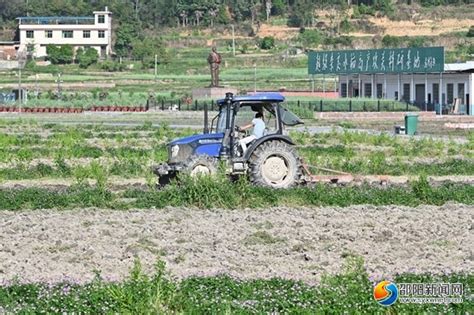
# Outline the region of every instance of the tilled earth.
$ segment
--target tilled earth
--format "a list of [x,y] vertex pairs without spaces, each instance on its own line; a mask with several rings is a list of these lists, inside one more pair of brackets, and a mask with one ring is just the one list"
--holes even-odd
[[369,275],[378,279],[404,272],[425,272],[442,273],[474,270],[474,206],[447,204],[443,206],[421,206],[416,208],[393,206],[354,206],[346,208],[291,208],[281,207],[268,209],[210,210],[170,208],[162,210],[117,211],[94,209],[63,211],[54,210],[48,211],[0,212],[0,285],[18,276],[23,281],[59,281],[71,278],[80,282],[91,280],[98,270],[106,280],[119,280],[127,275],[135,257],[139,257],[146,270],[150,271],[156,259],[163,259],[172,275],[179,278],[195,275],[213,275],[225,273],[240,278],[259,278],[280,277],[303,280],[308,283],[317,283],[324,273],[339,273],[346,257],[353,255],[363,256]]

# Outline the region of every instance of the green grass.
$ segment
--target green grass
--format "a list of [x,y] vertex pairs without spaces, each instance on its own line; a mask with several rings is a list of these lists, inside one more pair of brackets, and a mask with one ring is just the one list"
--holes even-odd
[[[424,204],[441,205],[447,202],[456,202],[470,205],[474,204],[474,186],[467,184],[444,184],[438,187],[431,187],[425,178],[412,182],[409,187],[386,187],[378,188],[364,185],[355,187],[333,187],[322,185],[281,190],[251,186],[244,178],[233,184],[226,177],[210,178],[184,178],[160,191],[152,190],[145,191],[132,189],[121,193],[114,194],[107,189],[107,176],[99,169],[93,169],[91,176],[98,182],[97,186],[87,186],[80,175],[77,177],[79,185],[58,191],[53,191],[41,188],[9,189],[0,189],[0,210],[56,209],[65,209],[91,207],[98,207],[118,209],[137,208],[143,209],[156,208],[164,208],[168,206],[185,207],[195,207],[203,209],[214,208],[259,208],[277,206],[348,206],[361,204],[384,205],[397,205],[416,206]],[[127,203],[123,203],[122,197],[127,198]]]
[[126,280],[118,282],[109,282],[102,279],[99,273],[94,281],[84,284],[80,284],[69,281],[49,284],[43,283],[27,283],[15,282],[0,286],[0,310],[9,313],[31,314],[36,313],[74,313],[97,314],[105,313],[138,314],[244,314],[369,314],[448,313],[467,314],[474,306],[474,302],[469,297],[474,284],[474,276],[461,273],[448,275],[414,274],[395,275],[393,283],[462,283],[464,287],[463,304],[404,304],[397,302],[388,308],[378,305],[372,297],[374,282],[386,279],[371,279],[364,268],[362,260],[357,257],[348,257],[342,272],[337,275],[325,275],[319,285],[313,286],[297,281],[279,278],[244,280],[236,279],[225,275],[214,277],[192,277],[179,281],[172,281],[167,273],[163,262],[157,261],[154,274],[148,275],[143,273],[138,260]]

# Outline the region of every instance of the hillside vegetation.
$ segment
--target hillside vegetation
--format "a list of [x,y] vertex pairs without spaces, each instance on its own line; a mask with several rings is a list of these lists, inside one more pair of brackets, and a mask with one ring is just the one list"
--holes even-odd
[[[114,50],[117,56],[147,59],[147,47],[153,47],[159,51],[158,47],[168,47],[211,46],[216,39],[231,39],[230,24],[235,25],[236,36],[247,41],[239,41],[238,50],[242,52],[250,52],[254,46],[268,49],[275,47],[297,46],[304,48],[321,48],[329,46],[336,48],[371,48],[394,45],[401,46],[423,46],[442,45],[457,51],[456,58],[466,59],[473,50],[471,37],[466,36],[474,18],[474,7],[469,0],[404,0],[395,2],[390,0],[368,0],[353,2],[359,5],[349,5],[352,1],[338,0],[313,1],[256,0],[249,1],[237,0],[200,0],[196,1],[182,0],[164,1],[166,0],[86,1],[59,0],[53,1],[38,0],[22,1],[0,1],[0,25],[3,30],[1,37],[6,40],[11,40],[15,35],[16,22],[15,18],[19,16],[72,16],[91,15],[93,10],[103,10],[106,5],[114,14],[115,43]],[[268,45],[263,44],[265,37],[276,38]],[[160,61],[166,62],[164,51],[160,51]]]
[[[185,97],[190,89],[208,84],[209,72],[206,58],[212,45],[216,46],[223,57],[221,78],[224,85],[232,85],[241,90],[271,89],[307,90],[313,86],[307,75],[307,59],[304,53],[309,50],[354,49],[401,47],[446,46],[446,62],[456,62],[474,59],[474,7],[470,0],[456,1],[395,1],[385,0],[362,1],[350,5],[345,1],[299,1],[265,0],[257,1],[229,0],[223,1],[211,0],[187,1],[141,0],[114,1],[30,0],[28,1],[0,1],[0,40],[12,40],[15,36],[16,23],[15,18],[19,16],[91,15],[93,10],[103,10],[106,5],[113,14],[113,59],[97,63],[97,56],[88,57],[87,50],[80,56],[67,49],[49,51],[68,51],[67,56],[57,55],[47,57],[53,66],[38,66],[32,61],[27,66],[26,83],[35,84],[35,89],[40,91],[56,89],[56,74],[61,73],[67,90],[67,83],[97,83],[96,88],[104,88],[106,82],[114,84],[112,91],[151,91],[167,93],[177,93]],[[16,73],[12,72],[4,75],[0,82],[5,89],[17,82]],[[314,85],[316,90],[334,90],[333,80],[324,86],[320,78]],[[158,56],[157,77],[154,77],[155,55]],[[88,90],[86,86],[71,89]],[[235,52],[232,46],[235,38]]]

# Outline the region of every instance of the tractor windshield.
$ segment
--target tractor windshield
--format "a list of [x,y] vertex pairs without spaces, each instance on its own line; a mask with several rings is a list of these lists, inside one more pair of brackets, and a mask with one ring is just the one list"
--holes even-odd
[[[281,105],[280,104],[281,111],[280,109],[281,115],[281,122],[286,126],[294,126],[300,124],[304,124],[304,122],[297,116],[286,108]],[[275,107],[269,104],[265,105],[265,107],[267,110],[273,114],[275,114]]]
[[224,133],[225,131],[226,125],[226,121],[227,111],[225,106],[221,106],[220,109],[218,116],[218,119],[216,129],[216,133]]
[[289,126],[294,126],[300,124],[304,124],[304,123],[300,118],[290,111],[284,107],[282,106],[280,106],[281,110],[280,109],[281,116],[281,120],[284,125]]

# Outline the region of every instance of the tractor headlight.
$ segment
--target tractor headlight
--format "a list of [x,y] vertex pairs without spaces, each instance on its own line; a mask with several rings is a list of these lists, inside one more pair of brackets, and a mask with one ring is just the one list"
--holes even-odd
[[176,158],[178,156],[179,150],[179,145],[175,145],[171,147],[171,158]]

